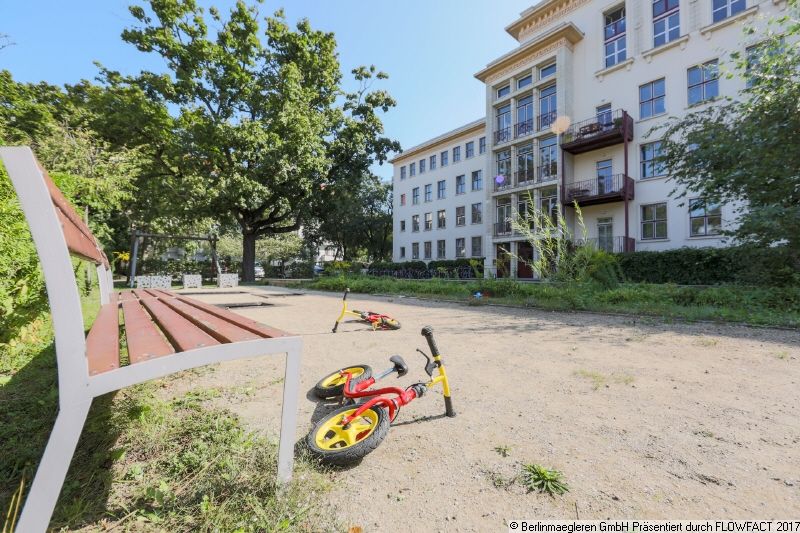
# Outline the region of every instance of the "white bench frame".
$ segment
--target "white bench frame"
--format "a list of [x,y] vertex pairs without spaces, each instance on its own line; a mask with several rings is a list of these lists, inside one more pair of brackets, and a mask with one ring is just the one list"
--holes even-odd
[[[213,363],[265,355],[286,354],[278,464],[278,477],[281,482],[287,482],[292,475],[302,341],[300,336],[280,337],[216,345],[173,354],[126,366],[93,376],[89,376],[81,303],[68,247],[44,177],[29,147],[1,147],[0,156],[15,188],[36,246],[43,270],[53,323],[58,371],[59,411],[47,445],[36,473],[18,523],[18,532],[43,532],[47,528],[93,399],[106,393],[189,369]],[[102,304],[108,303],[113,289],[112,273],[102,263],[97,268]]]

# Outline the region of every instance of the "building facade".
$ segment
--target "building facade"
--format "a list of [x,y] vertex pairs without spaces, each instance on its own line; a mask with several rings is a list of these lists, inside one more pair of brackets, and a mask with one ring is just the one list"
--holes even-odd
[[[395,212],[395,261],[411,260],[408,250],[421,240],[407,230],[418,205],[401,204],[404,191],[445,179],[447,188],[456,187],[457,176],[440,168],[411,176],[409,166],[426,150],[437,151],[442,143],[463,144],[458,132],[466,128],[486,138],[483,166],[483,251],[487,269],[499,276],[530,278],[534,276],[526,262],[534,256],[531,244],[512,227],[511,219],[533,206],[554,216],[560,209],[575,240],[585,239],[610,252],[726,245],[719,231],[735,222],[738,205],[713,205],[689,192],[683,199],[672,193],[676,186],[653,160],[660,148],[657,127],[671,117],[684,115],[727,97],[736,98],[745,85],[744,78],[724,76],[733,52],[752,55],[763,35],[758,31],[745,36],[744,24],[765,25],[765,19],[779,16],[786,3],[780,0],[543,0],[527,10],[505,29],[520,45],[488,65],[474,76],[486,85],[486,118],[414,148],[394,158]],[[435,236],[449,244],[459,237],[448,228]],[[441,207],[449,218],[461,204],[449,202]],[[446,259],[455,258],[446,247]]]

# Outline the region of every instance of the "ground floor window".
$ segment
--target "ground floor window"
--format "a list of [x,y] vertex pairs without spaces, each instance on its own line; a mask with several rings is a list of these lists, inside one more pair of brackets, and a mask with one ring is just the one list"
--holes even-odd
[[431,259],[432,257],[432,243],[431,241],[428,241],[424,242],[424,258],[427,259]]
[[405,258],[406,256],[406,251],[405,247],[400,247],[400,258]]
[[456,238],[456,258],[462,258],[466,256],[465,238]]
[[642,217],[642,222],[641,237],[643,240],[654,239],[667,239],[667,203],[659,203],[657,204],[644,205],[641,207]]
[[438,240],[437,243],[437,259],[444,259],[446,256],[446,241],[444,240]]
[[471,240],[471,253],[472,257],[482,257],[482,236],[473,236]]
[[419,243],[412,243],[412,259],[416,260],[419,259]]
[[701,198],[689,200],[690,227],[691,237],[704,236],[719,235],[721,231],[721,206],[717,203],[711,203]]

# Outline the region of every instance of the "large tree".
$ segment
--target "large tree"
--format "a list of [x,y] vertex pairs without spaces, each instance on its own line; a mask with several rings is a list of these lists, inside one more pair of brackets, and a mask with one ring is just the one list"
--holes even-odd
[[[376,161],[382,162],[396,145],[385,138],[377,112],[395,104],[384,91],[343,93],[334,34],[314,30],[306,19],[292,28],[288,26],[281,12],[265,18],[266,26],[262,31],[257,7],[238,1],[225,18],[214,7],[208,11],[215,30],[210,32],[206,14],[193,0],[151,0],[148,9],[137,5],[129,9],[140,25],[125,31],[122,38],[144,52],[159,54],[165,61],[167,73],[143,72],[131,78],[106,69],[102,73],[110,94],[121,97],[103,104],[112,111],[122,109],[117,115],[127,138],[122,142],[138,144],[154,160],[154,182],[171,204],[191,206],[186,215],[217,217],[222,224],[232,221],[239,225],[243,241],[243,279],[253,280],[256,242],[260,237],[297,231],[312,216],[318,192],[339,177],[338,165],[347,166],[349,174]],[[372,69],[356,69],[355,74],[361,85],[379,75]]]
[[[800,268],[800,47],[800,13],[797,0],[790,0],[787,15],[770,22],[764,40],[745,54],[733,54],[726,68],[728,77],[743,77],[748,83],[738,99],[724,100],[669,122],[654,133],[663,138],[659,161],[678,186],[674,193],[678,198],[697,194],[709,202],[736,202],[743,206],[734,228],[725,232],[741,242],[751,242],[762,245],[786,245]],[[756,30],[750,27],[746,33],[753,34]]]

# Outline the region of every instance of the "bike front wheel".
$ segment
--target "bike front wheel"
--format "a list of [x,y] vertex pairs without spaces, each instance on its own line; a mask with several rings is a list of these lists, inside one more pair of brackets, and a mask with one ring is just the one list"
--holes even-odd
[[383,329],[398,330],[401,328],[400,322],[398,320],[388,317],[381,317],[379,326]]
[[342,420],[356,412],[359,406],[343,406],[333,411],[320,420],[307,436],[307,444],[312,454],[325,464],[343,466],[357,462],[377,448],[386,436],[390,427],[389,413],[384,408],[375,406],[363,412],[361,416],[351,421],[347,428],[343,427]]

